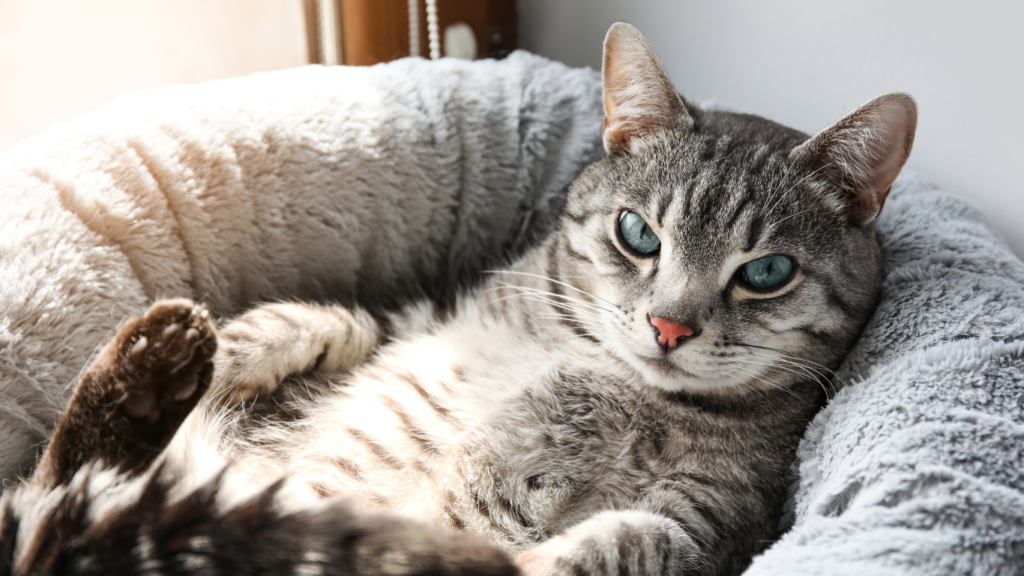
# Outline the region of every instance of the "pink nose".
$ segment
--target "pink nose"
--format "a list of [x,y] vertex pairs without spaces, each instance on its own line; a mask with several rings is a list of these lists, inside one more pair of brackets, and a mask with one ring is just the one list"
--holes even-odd
[[658,332],[657,339],[662,348],[666,350],[671,350],[677,347],[680,339],[686,337],[693,335],[694,331],[687,326],[678,324],[666,319],[658,317],[653,317],[650,322]]

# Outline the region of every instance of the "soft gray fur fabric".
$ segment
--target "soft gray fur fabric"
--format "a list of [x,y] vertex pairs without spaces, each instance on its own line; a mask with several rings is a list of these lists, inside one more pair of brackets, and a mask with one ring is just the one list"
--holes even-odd
[[601,149],[602,109],[599,77],[595,71],[572,69],[522,52],[502,61],[406,60],[368,68],[308,67],[189,87],[168,87],[122,98],[80,120],[61,125],[0,155],[0,479],[24,474],[63,406],[78,372],[124,317],[141,313],[156,298],[182,296],[206,302],[217,315],[230,315],[257,301],[289,298],[352,301],[371,307],[426,293],[440,294],[518,247],[557,218],[564,191],[579,167]]
[[752,565],[749,575],[838,574],[1015,574],[1024,569],[1024,311],[1024,266],[989,227],[982,216],[959,198],[937,190],[916,174],[903,174],[895,186],[876,227],[886,261],[881,305],[839,373],[846,385],[809,427],[800,450],[799,477],[792,505],[794,527]]

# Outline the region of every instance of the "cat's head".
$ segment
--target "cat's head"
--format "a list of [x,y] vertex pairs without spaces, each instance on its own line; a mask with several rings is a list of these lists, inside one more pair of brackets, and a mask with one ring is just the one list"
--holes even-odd
[[904,93],[877,97],[813,137],[754,115],[702,110],[680,97],[642,35],[630,25],[618,23],[608,32],[604,54],[605,158],[585,170],[571,188],[558,241],[563,254],[561,275],[592,296],[592,306],[580,310],[580,323],[614,353],[636,368],[652,384],[670,390],[731,392],[777,386],[837,367],[875,308],[880,286],[880,252],[870,224],[880,213],[892,183],[909,157],[916,125],[916,103]]

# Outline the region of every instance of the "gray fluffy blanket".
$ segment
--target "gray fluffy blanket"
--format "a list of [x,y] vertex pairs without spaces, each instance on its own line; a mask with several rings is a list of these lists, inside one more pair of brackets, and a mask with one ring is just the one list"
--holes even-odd
[[[519,53],[500,63],[402,61],[368,69],[306,68],[187,88],[167,88],[130,97],[0,155],[0,475],[11,478],[32,456],[67,396],[66,386],[123,317],[141,311],[153,298],[178,295],[205,299],[220,314],[230,314],[258,300],[291,297],[392,302],[465,280],[484,263],[516,249],[532,234],[548,227],[569,178],[598,151],[601,113],[598,75]],[[1024,566],[1024,268],[973,209],[910,173],[900,178],[877,225],[886,260],[882,305],[839,374],[844,386],[810,427],[799,452],[788,519],[791,528],[750,569],[749,574],[1011,573]]]

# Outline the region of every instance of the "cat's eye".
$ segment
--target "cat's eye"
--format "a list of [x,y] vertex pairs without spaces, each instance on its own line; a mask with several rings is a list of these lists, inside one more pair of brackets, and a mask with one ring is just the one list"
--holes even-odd
[[759,290],[769,290],[780,286],[790,279],[794,271],[794,265],[791,259],[782,255],[772,255],[753,260],[743,265],[741,269],[744,280],[752,287]]
[[630,248],[643,255],[650,255],[656,252],[660,247],[661,241],[642,217],[633,212],[626,210],[621,213],[619,221],[619,230],[622,241]]

